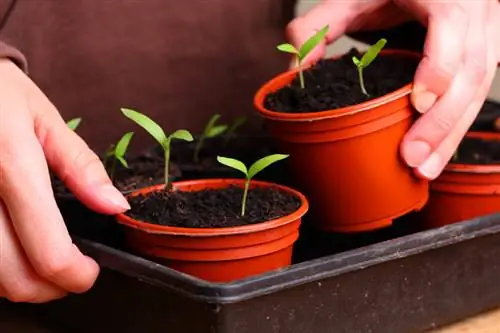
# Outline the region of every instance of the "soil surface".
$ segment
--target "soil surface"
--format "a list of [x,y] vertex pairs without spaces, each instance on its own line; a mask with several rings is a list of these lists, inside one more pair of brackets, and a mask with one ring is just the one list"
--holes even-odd
[[298,75],[291,84],[274,93],[268,95],[264,104],[267,109],[280,112],[293,113],[300,113],[325,111],[359,104],[366,101],[386,95],[412,82],[418,64],[417,60],[398,56],[380,55],[363,71],[364,85],[370,97],[363,94],[360,87],[358,71],[352,60],[353,55],[359,59],[363,56],[358,50],[353,49],[338,59],[323,59],[310,68],[304,71],[305,89],[301,89]]
[[481,165],[500,164],[500,141],[494,140],[486,140],[478,138],[465,138],[461,143],[457,151],[456,157],[453,158],[453,163],[464,164],[477,164]]
[[173,191],[163,191],[151,193],[145,196],[140,196],[129,198],[131,209],[127,214],[133,218],[154,224],[169,226],[189,228],[217,228],[241,226],[258,223],[275,219],[291,214],[300,207],[300,199],[290,194],[275,188],[257,188],[249,190],[247,201],[245,216],[241,218],[240,214],[243,192],[241,188],[233,186],[225,189],[209,189],[195,192]]
[[[129,168],[127,169],[117,162],[113,181],[116,187],[123,192],[126,192],[141,188],[147,187],[153,185],[164,183],[164,161],[162,156],[139,155],[139,156],[128,160]],[[55,194],[70,194],[70,192],[62,182],[53,176],[53,186]],[[180,177],[180,172],[176,165],[171,162],[170,169],[170,178],[173,179]],[[110,170],[111,161],[108,165],[108,170]]]

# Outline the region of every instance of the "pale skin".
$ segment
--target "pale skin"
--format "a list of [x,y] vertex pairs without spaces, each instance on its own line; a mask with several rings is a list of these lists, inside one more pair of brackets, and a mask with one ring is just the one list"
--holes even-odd
[[[99,267],[93,260],[82,254],[72,242],[53,197],[48,171],[50,166],[84,204],[98,212],[115,215],[129,209],[127,201],[113,186],[101,162],[80,137],[68,128],[56,108],[43,93],[21,70],[8,60],[0,60],[0,296],[15,302],[40,303],[63,297],[67,294],[84,292],[92,287],[99,273]],[[500,31],[493,23],[499,22],[498,1],[464,1],[364,0],[338,1],[324,0],[308,14],[291,22],[288,31],[292,43],[299,45],[313,33],[328,23],[331,29],[326,42],[330,43],[345,32],[353,29],[379,26],[385,22],[395,23],[414,16],[427,23],[430,29],[424,58],[415,77],[415,89],[412,95],[413,103],[424,115],[405,137],[401,150],[405,160],[421,176],[431,179],[437,177],[478,112],[491,84],[500,53],[496,44],[494,31]],[[312,53],[309,62],[324,55],[325,44]],[[404,5],[408,13],[403,15],[398,6]]]

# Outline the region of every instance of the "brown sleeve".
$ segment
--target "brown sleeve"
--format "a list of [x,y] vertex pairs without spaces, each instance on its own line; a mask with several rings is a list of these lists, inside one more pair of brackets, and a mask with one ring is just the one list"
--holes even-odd
[[3,58],[7,58],[11,60],[25,72],[28,70],[27,61],[25,57],[20,51],[13,47],[1,41],[0,42],[0,59]]

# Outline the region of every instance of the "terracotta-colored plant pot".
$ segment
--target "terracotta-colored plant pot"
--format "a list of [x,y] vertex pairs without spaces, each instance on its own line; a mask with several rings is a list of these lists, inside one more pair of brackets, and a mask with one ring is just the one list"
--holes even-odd
[[[434,228],[471,219],[477,217],[496,213],[500,211],[500,164],[490,165],[458,164],[450,162],[440,176],[430,184],[430,197],[428,202],[420,214],[425,228]],[[496,133],[476,132],[469,132],[465,137],[481,138],[489,140],[496,140],[500,141],[500,134]]]
[[[117,215],[118,222],[127,226],[126,231],[127,243],[132,250],[147,257],[159,260],[174,269],[211,282],[227,282],[267,272],[273,270],[283,268],[291,264],[293,246],[299,235],[299,228],[302,217],[308,210],[308,202],[304,195],[290,188],[270,183],[252,180],[251,187],[274,187],[290,193],[300,199],[301,204],[298,210],[287,216],[274,220],[251,225],[227,228],[185,228],[162,226],[139,221],[124,214]],[[219,189],[233,185],[244,187],[244,181],[240,179],[211,179],[176,182],[172,184],[178,191],[196,191],[210,188]],[[131,196],[148,193],[160,190],[165,186],[160,185],[132,193]]]
[[[263,85],[255,95],[254,104],[259,113],[267,120],[271,133],[282,145],[282,150],[290,155],[289,161],[291,172],[298,187],[309,199],[311,206],[311,213],[316,216],[317,227],[323,230],[339,232],[357,232],[373,230],[390,226],[394,219],[414,210],[419,210],[428,199],[428,182],[417,179],[400,157],[400,143],[417,116],[417,112],[412,109],[409,97],[412,87],[411,83],[383,97],[374,99],[358,105],[328,111],[305,113],[285,113],[273,111],[265,108],[264,103],[267,95],[291,83],[298,71],[294,70],[279,75]],[[406,51],[384,51],[381,55],[398,55],[420,59],[420,55]]]

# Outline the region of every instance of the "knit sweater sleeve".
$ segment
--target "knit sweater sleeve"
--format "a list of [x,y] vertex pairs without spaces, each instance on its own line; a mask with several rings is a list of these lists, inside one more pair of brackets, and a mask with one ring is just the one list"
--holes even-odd
[[9,59],[12,61],[24,71],[27,72],[28,68],[27,61],[25,57],[20,51],[13,47],[0,40],[0,59],[5,58]]

